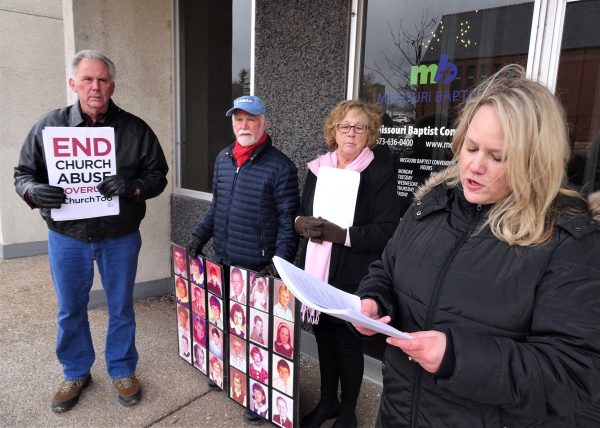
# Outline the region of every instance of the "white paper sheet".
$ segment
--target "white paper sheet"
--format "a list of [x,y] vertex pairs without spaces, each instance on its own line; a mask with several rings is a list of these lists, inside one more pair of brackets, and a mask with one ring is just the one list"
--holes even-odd
[[116,174],[117,169],[116,165],[114,127],[45,127],[42,132],[49,184],[62,187],[65,191],[67,198],[66,202],[58,209],[51,209],[51,218],[58,221],[91,218],[119,214],[119,197],[106,198],[98,192],[96,186],[107,176]]
[[321,217],[343,228],[347,228],[353,225],[354,214],[355,210],[358,189],[360,181],[360,176],[359,172],[343,169],[324,167],[320,167],[315,192],[313,206],[313,217]]
[[344,292],[316,278],[276,255],[273,262],[282,280],[294,295],[307,306],[349,322],[361,325],[388,336],[402,338],[412,338],[409,334],[400,331],[388,325],[370,318],[361,313],[361,304],[358,296]]

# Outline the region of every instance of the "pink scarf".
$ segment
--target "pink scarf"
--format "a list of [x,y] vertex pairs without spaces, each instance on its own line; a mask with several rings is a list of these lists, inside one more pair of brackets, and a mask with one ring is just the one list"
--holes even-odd
[[[319,244],[309,240],[307,245],[305,265],[305,271],[325,282],[328,282],[331,257],[332,243],[328,241],[324,241]],[[338,160],[336,151],[325,154],[308,163],[308,168],[318,177],[320,167],[328,167],[337,168]],[[351,163],[346,166],[346,169],[361,173],[371,162],[374,158],[373,152],[366,146],[361,152]],[[319,319],[319,312],[315,310],[302,305],[302,319],[312,324],[317,324]]]

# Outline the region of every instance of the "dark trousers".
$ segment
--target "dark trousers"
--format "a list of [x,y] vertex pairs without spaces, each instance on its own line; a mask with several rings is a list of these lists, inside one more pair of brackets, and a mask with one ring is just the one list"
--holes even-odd
[[342,384],[340,397],[342,406],[351,410],[355,409],[364,371],[364,358],[361,338],[352,332],[346,323],[322,313],[319,320],[319,324],[313,326],[318,348],[321,383],[321,400],[329,403],[337,400],[338,383]]

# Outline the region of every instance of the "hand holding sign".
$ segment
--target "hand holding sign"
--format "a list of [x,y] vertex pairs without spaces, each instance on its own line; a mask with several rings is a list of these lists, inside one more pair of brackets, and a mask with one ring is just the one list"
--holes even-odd
[[131,198],[139,195],[139,188],[134,180],[127,180],[120,176],[116,175],[111,175],[97,185],[97,189],[103,196],[108,197],[118,196],[129,197]]
[[60,208],[62,203],[64,203],[66,199],[66,195],[62,187],[39,183],[32,186],[27,192],[26,196],[33,204],[39,208]]
[[342,245],[345,243],[347,231],[336,224],[329,221],[320,217],[318,219],[322,221],[320,228],[321,234],[320,241],[328,241],[333,243]]

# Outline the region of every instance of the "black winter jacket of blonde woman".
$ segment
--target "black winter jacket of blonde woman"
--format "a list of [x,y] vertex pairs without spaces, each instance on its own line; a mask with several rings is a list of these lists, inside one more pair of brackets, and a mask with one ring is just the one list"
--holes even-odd
[[568,202],[572,209],[561,212],[549,243],[531,246],[511,246],[497,239],[486,226],[477,233],[490,207],[468,203],[459,186],[452,188],[439,184],[422,191],[407,212],[385,250],[381,259],[372,265],[357,294],[377,300],[382,315],[391,315],[393,326],[404,331],[438,330],[447,333],[448,344],[439,373],[431,374],[412,361],[398,347],[388,346],[384,359],[384,388],[377,425],[381,427],[575,427],[579,410],[591,405],[600,392],[600,223],[592,217],[584,201],[574,198]]

